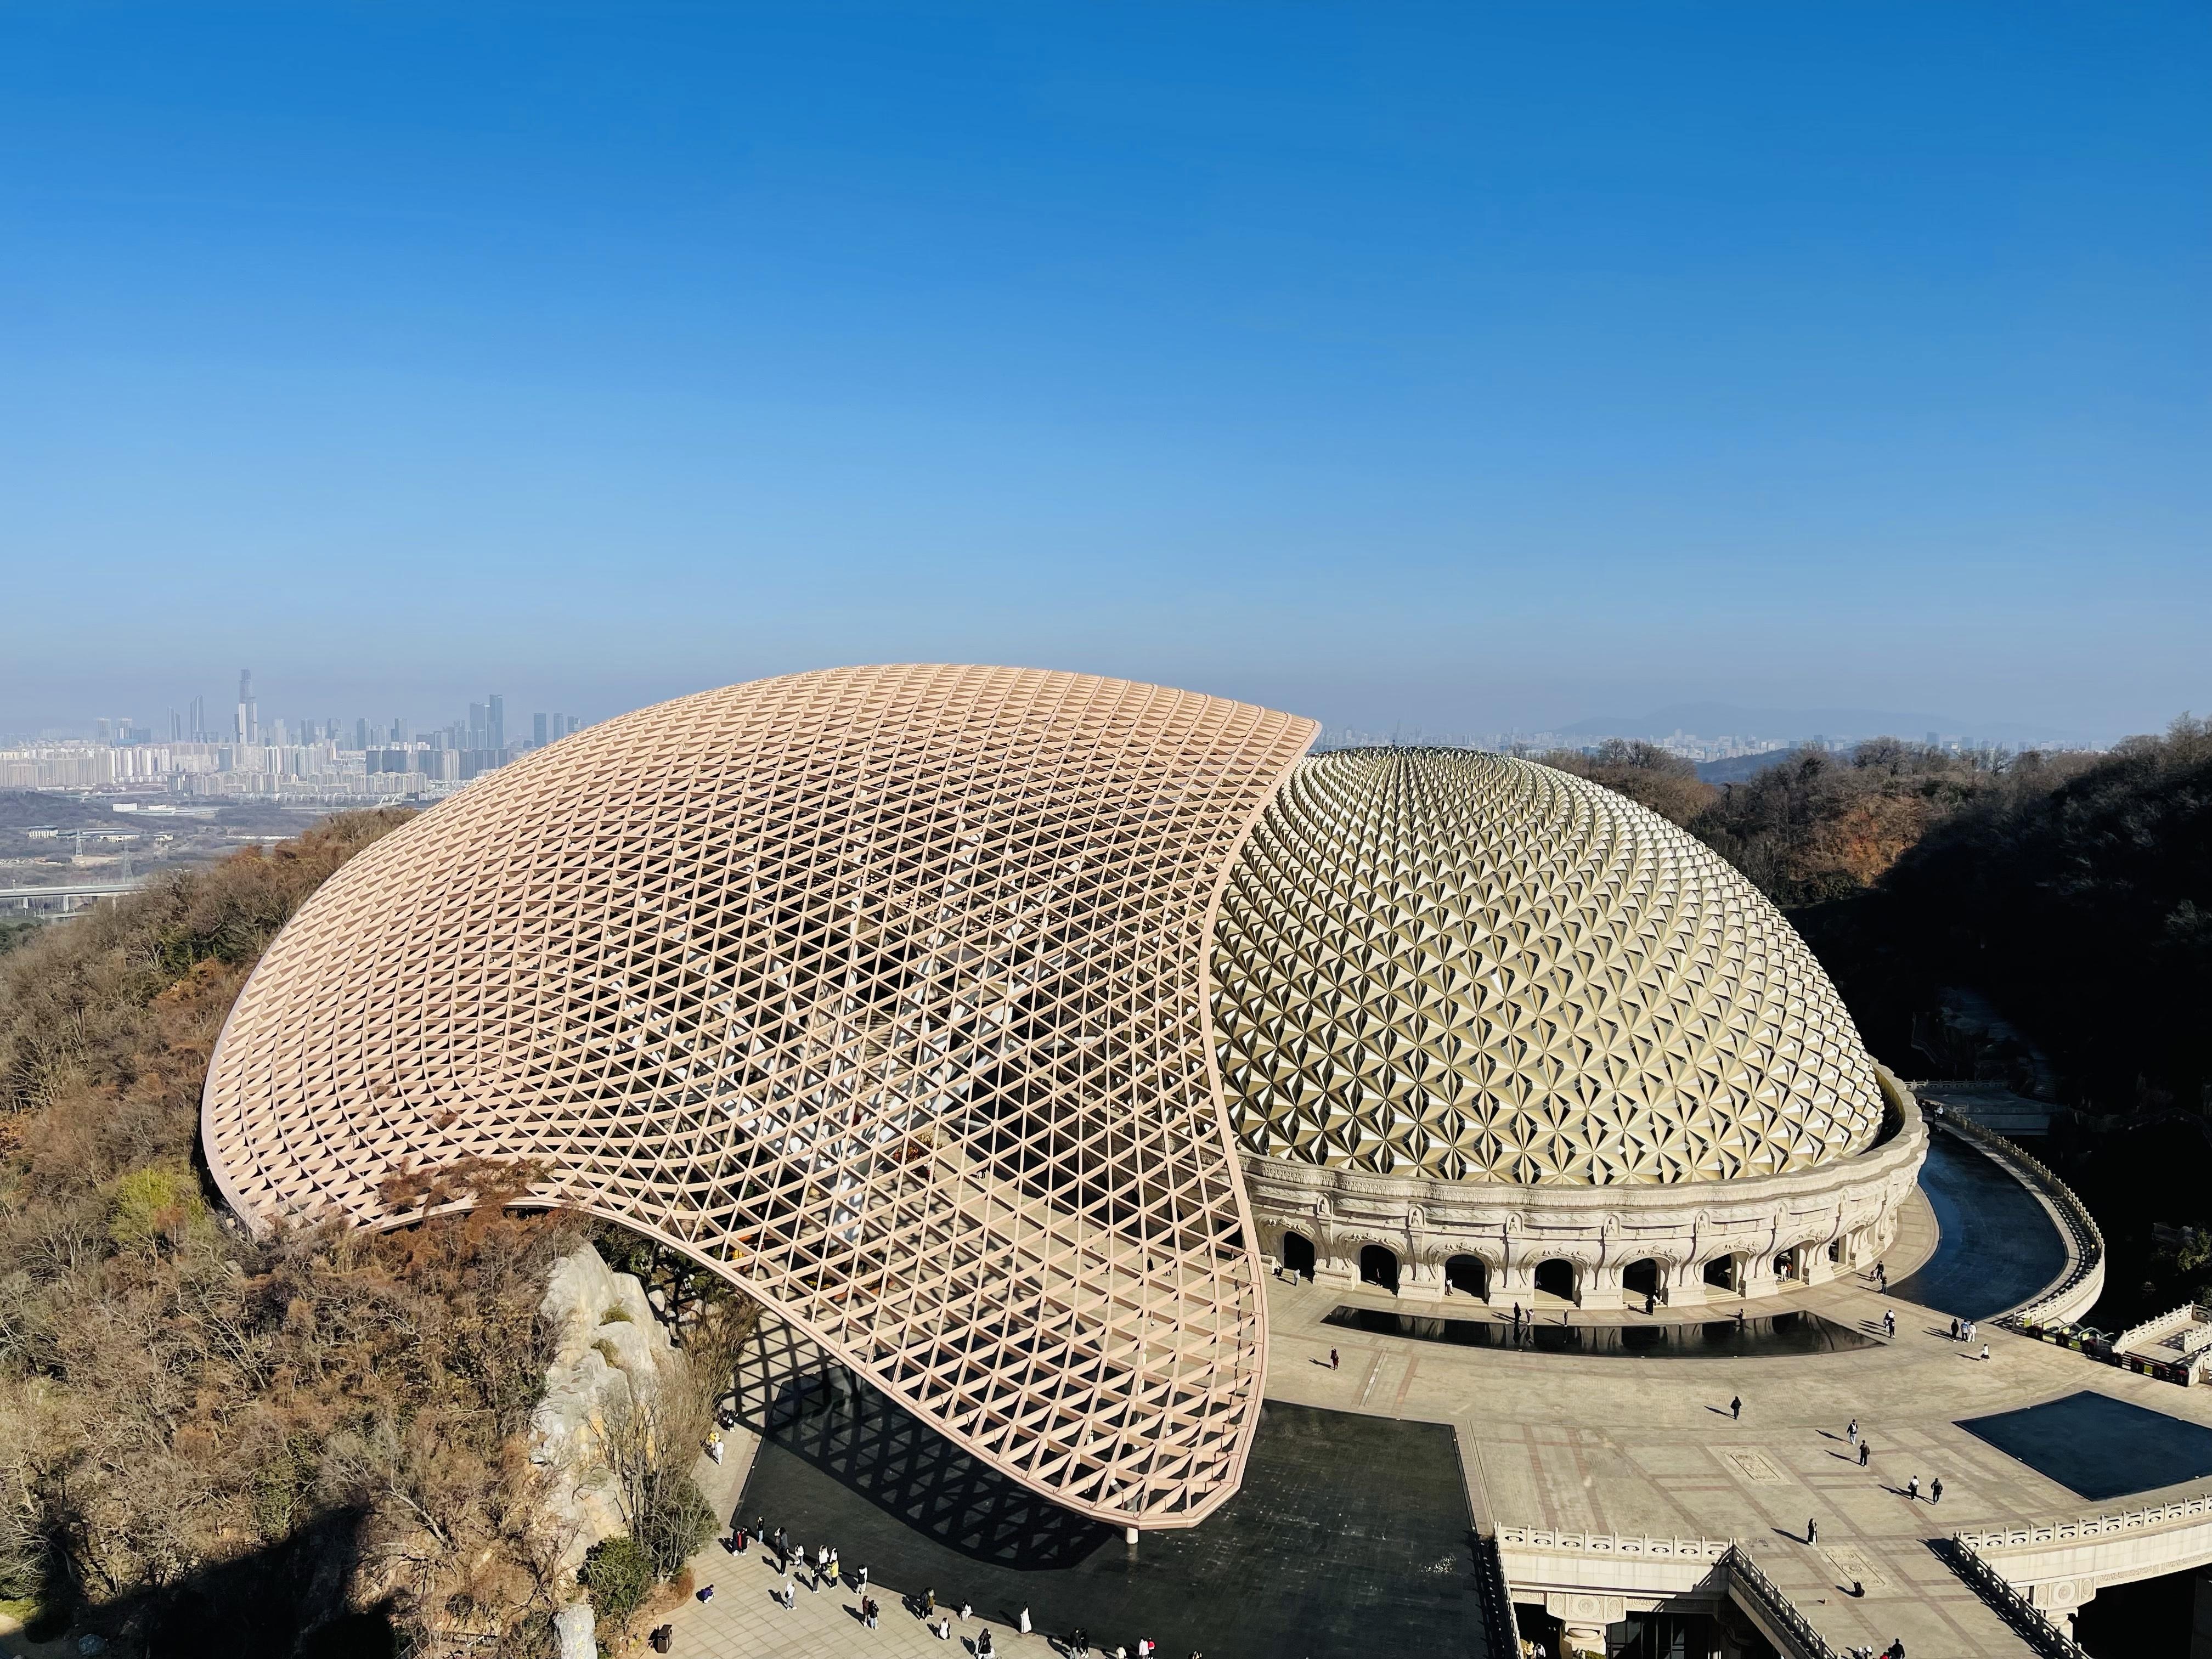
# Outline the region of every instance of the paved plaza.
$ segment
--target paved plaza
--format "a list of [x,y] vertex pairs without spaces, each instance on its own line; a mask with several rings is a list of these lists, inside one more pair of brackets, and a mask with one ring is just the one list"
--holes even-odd
[[[1540,1352],[1412,1337],[1328,1320],[1346,1305],[1403,1311],[1391,1298],[1313,1285],[1270,1282],[1269,1422],[1346,1426],[1348,1419],[1448,1425],[1428,1470],[1459,1483],[1475,1523],[1599,1534],[1737,1540],[1839,1651],[1902,1637],[1914,1656],[2016,1656],[2021,1643],[1929,1547],[1954,1533],[2075,1519],[2090,1511],[2082,1460],[2111,1477],[2096,1491],[2130,1506],[2197,1495],[2207,1487],[2194,1442],[2212,1445],[2212,1389],[2185,1389],[1984,1325],[1972,1345],[1951,1340],[1949,1315],[1884,1295],[1867,1281],[1838,1281],[1765,1304],[1874,1338],[1897,1315],[1896,1339],[1811,1352],[1637,1358],[1613,1352]],[[972,1515],[924,1509],[893,1520],[883,1496],[848,1495],[849,1507],[810,1522],[851,1528],[884,1562],[881,1629],[863,1631],[852,1595],[802,1590],[787,1613],[768,1598],[780,1579],[757,1553],[736,1564],[711,1548],[699,1575],[719,1579],[716,1599],[678,1618],[678,1654],[778,1659],[781,1656],[945,1654],[896,1599],[963,1563],[979,1621],[955,1626],[963,1652],[988,1617],[999,1652],[1044,1655],[1043,1637],[1016,1638],[1002,1620],[1024,1583],[1071,1583],[1095,1559],[1092,1574],[1132,1591],[1158,1589],[1169,1609],[1190,1595],[1176,1575],[1115,1578],[1110,1540],[1062,1540],[1068,1559],[1038,1569],[1033,1577],[1005,1549],[975,1534]],[[1338,1623],[1308,1595],[1304,1565],[1292,1579],[1239,1557],[1180,1577],[1211,1584],[1230,1635],[1203,1639],[1171,1628],[1143,1630],[1163,1642],[1164,1659],[1454,1650],[1406,1644],[1375,1625]],[[1352,1526],[1328,1530],[1329,1504],[1358,1492],[1382,1445],[1348,1430],[1333,1460],[1324,1442],[1277,1466],[1257,1455],[1243,1506],[1284,1507],[1281,1559],[1309,1565],[1354,1587],[1370,1567]],[[1966,1425],[2078,1396],[2064,1411],[2094,1417],[2102,1437],[2075,1434],[2075,1464],[2023,1443],[2021,1456]],[[836,1460],[830,1449],[770,1449],[757,1491],[797,1505]],[[752,1379],[755,1419],[805,1409],[796,1349]],[[1890,1270],[1901,1279],[1938,1253],[1936,1211],[1917,1197],[1908,1206]],[[1577,1320],[1627,1328],[1679,1322],[1626,1309]],[[1193,1546],[1149,1536],[1139,1559],[1172,1562]],[[1279,1620],[1239,1613],[1273,1597],[1299,1610]],[[1874,1448],[1863,1468],[1845,1437],[1854,1419]],[[1473,1299],[1442,1310],[1463,1321],[1494,1316]],[[720,1472],[733,1500],[749,1449]],[[1385,1470],[1386,1483],[1419,1486],[1401,1464]],[[1133,1641],[1093,1612],[1095,1634]],[[1467,1605],[1467,1641],[1479,1644],[1479,1620]],[[1804,1542],[1808,1521],[1819,1522],[1819,1546]]]

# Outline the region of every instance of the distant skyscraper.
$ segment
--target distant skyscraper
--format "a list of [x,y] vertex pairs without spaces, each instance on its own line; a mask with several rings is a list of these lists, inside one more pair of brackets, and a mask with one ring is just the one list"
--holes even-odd
[[365,751],[370,747],[368,723],[364,716],[356,720],[355,749]]
[[566,718],[566,733],[574,733],[579,730],[581,723],[579,717],[570,715]]
[[207,726],[204,696],[196,696],[191,702],[188,724],[191,738],[195,742],[205,742],[212,740]]
[[238,743],[250,744],[260,742],[256,702],[252,690],[250,670],[240,670],[234,737]]
[[468,720],[468,741],[465,746],[468,750],[481,750],[486,746],[485,737],[486,725],[484,706],[481,703],[472,702],[469,705]]
[[539,748],[546,747],[549,738],[549,722],[547,714],[543,712],[533,714],[532,719],[533,746]]
[[396,717],[390,725],[390,742],[396,746],[404,742],[404,720]]
[[498,693],[489,696],[487,708],[487,747],[496,755],[503,755],[505,746],[503,696]]

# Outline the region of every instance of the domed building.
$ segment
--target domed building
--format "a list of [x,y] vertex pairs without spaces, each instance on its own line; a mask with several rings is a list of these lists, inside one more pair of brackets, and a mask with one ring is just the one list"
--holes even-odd
[[1264,811],[1230,875],[1215,931],[1213,1006],[1220,1066],[1265,1250],[1285,1267],[1419,1298],[1650,1298],[1677,1304],[1764,1293],[1830,1277],[1879,1255],[1916,1177],[1925,1140],[1910,1095],[1873,1063],[1824,970],[1776,908],[1721,859],[1680,828],[1599,785],[1524,760],[1455,749],[1389,749],[1329,752],[1303,760]]

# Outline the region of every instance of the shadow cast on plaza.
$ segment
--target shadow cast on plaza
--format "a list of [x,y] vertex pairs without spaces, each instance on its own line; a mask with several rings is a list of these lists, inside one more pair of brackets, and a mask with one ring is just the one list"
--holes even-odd
[[932,1540],[970,1559],[1024,1571],[1073,1566],[1118,1537],[1114,1529],[1073,1514],[1001,1475],[863,1382],[780,1320],[764,1319],[743,1353],[729,1407],[738,1422]]

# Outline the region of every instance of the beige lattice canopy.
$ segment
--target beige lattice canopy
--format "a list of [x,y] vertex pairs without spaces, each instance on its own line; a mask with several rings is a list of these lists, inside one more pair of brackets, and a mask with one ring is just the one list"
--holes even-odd
[[1158,687],[1030,670],[915,666],[840,670],[754,683],[665,704],[584,731],[495,773],[363,852],[319,890],[273,943],[230,1016],[206,1083],[203,1135],[213,1174],[236,1209],[258,1224],[335,1214],[391,1225],[395,1173],[493,1159],[537,1164],[535,1197],[620,1221],[708,1261],[975,1456],[1074,1510],[1121,1525],[1188,1526],[1234,1492],[1256,1418],[1264,1365],[1264,1306],[1207,1025],[1206,951],[1213,902],[1240,840],[1316,728],[1291,715]]
[[1387,749],[1331,752],[1304,760],[1262,817],[1233,872],[1217,931],[1216,1006],[1223,1069],[1243,1146],[1258,1154],[1365,1170],[1533,1185],[1690,1182],[1778,1175],[1864,1150],[1881,1129],[1884,1107],[1874,1069],[1850,1016],[1815,957],[1772,905],[1712,851],[1670,823],[1598,785],[1523,760],[1459,750]]
[[1524,1183],[1701,1181],[1782,1173],[1869,1145],[1882,1111],[1871,1065],[1826,977],[1777,911],[1698,842],[1614,794],[1536,765],[1465,751],[1348,751],[1298,761],[1316,728],[1297,717],[1155,686],[1031,670],[899,665],[800,674],[698,695],[590,728],[495,772],[370,848],[332,877],[274,941],[240,998],[210,1066],[203,1135],[216,1181],[253,1224],[337,1217],[387,1226],[422,1213],[408,1175],[495,1160],[536,1172],[529,1198],[613,1218],[708,1262],[976,1457],[1074,1511],[1124,1526],[1188,1526],[1218,1506],[1239,1482],[1264,1379],[1264,1309],[1237,1150],[1364,1170]]

